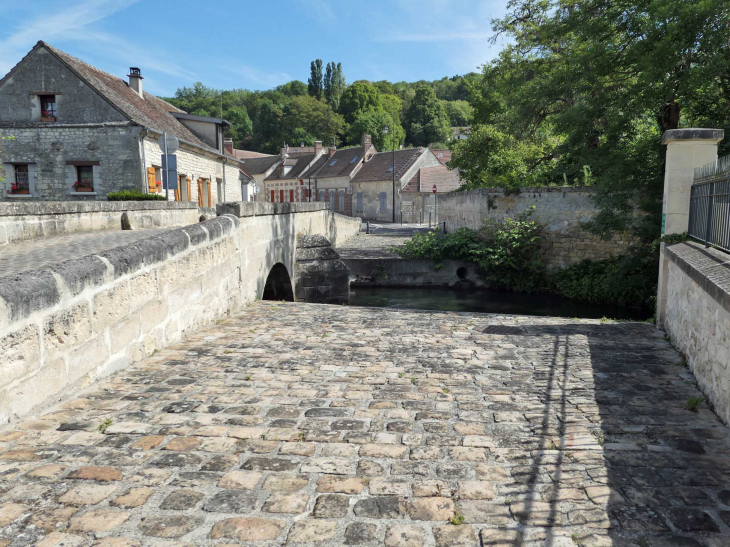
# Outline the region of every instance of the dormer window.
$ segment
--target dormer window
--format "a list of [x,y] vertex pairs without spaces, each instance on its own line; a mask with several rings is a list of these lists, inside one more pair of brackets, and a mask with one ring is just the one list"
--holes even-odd
[[55,95],[40,95],[41,121],[56,121],[56,100]]
[[337,159],[335,159],[331,161],[330,166],[331,167],[335,165],[337,161]]
[[293,166],[288,166],[288,165],[283,167],[283,175],[286,175],[292,170]]
[[358,160],[358,156],[354,156],[352,160],[351,159],[350,164],[354,163]]

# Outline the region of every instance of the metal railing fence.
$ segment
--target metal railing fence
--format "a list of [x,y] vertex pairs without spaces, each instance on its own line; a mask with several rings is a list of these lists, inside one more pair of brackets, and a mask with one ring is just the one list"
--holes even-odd
[[695,182],[691,188],[688,232],[690,236],[705,243],[706,247],[714,246],[730,253],[730,155],[695,170]]

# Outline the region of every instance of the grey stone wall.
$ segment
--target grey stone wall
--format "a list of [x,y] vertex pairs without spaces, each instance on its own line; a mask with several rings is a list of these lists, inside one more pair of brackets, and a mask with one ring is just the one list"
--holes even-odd
[[664,247],[663,253],[667,267],[666,284],[666,311],[663,326],[675,347],[683,354],[701,389],[707,395],[717,414],[725,424],[730,424],[730,255],[713,249],[706,249],[698,243],[687,242]]
[[[0,200],[15,201],[26,199],[84,201],[105,199],[107,192],[128,189],[141,189],[141,165],[139,141],[139,127],[122,124],[108,124],[94,125],[45,123],[30,127],[0,127],[0,136],[14,138],[0,142],[0,160],[5,172],[5,182],[0,184]],[[71,161],[99,162],[94,174],[94,194],[75,194],[72,185],[76,178],[69,179],[66,163]],[[26,163],[35,165],[35,177],[31,177],[31,196],[11,196],[7,193],[14,177],[10,171],[12,163]]]
[[90,201],[60,202],[16,202],[0,202],[0,246],[21,241],[99,230],[118,230],[121,226],[121,216],[126,212],[133,229],[183,226],[196,223],[202,213],[209,219],[216,217],[214,209],[199,209],[196,203],[153,201],[131,202]]
[[39,120],[40,106],[37,94],[56,94],[57,122],[87,123],[120,122],[126,121],[126,117],[81,80],[52,54],[43,47],[27,57],[13,74],[0,88],[0,121],[25,123]]
[[437,215],[440,222],[446,222],[447,233],[465,227],[478,230],[484,219],[500,219],[516,216],[535,205],[535,210],[531,218],[545,226],[543,251],[548,270],[566,267],[587,259],[600,260],[625,253],[631,242],[629,235],[617,235],[606,241],[586,231],[582,224],[592,218],[599,212],[592,200],[593,191],[589,188],[565,187],[539,187],[535,188],[522,188],[519,194],[506,194],[498,189],[481,189],[437,195]]

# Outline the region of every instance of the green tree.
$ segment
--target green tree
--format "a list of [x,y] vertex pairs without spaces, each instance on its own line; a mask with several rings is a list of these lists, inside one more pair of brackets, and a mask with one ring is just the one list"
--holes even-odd
[[343,133],[345,125],[342,115],[332,112],[326,103],[309,96],[301,96],[293,98],[284,109],[281,119],[281,137],[289,144],[299,144],[306,135],[305,142],[312,142],[316,140],[322,140],[327,143],[336,142],[338,136]]
[[308,93],[309,95],[318,99],[321,98],[323,90],[323,74],[322,69],[323,63],[321,59],[317,59],[311,62],[310,71],[310,76],[308,80]]
[[[584,183],[588,171],[597,184],[595,199],[601,210],[591,227],[598,233],[631,230],[644,241],[652,240],[659,234],[664,154],[660,136],[668,129],[695,125],[726,126],[730,113],[730,46],[726,33],[730,19],[730,3],[723,1],[681,0],[619,0],[608,3],[602,0],[513,0],[508,16],[494,24],[496,32],[508,36],[509,44],[495,61],[483,69],[481,82],[472,86],[472,104],[475,108],[473,133],[503,135],[507,137],[480,152],[471,139],[454,144],[453,166],[476,171],[470,179],[477,181],[476,170],[482,165],[485,185],[492,183],[491,170],[498,158],[514,159],[513,143],[518,142],[526,148],[519,171],[529,173],[530,178],[555,183]],[[645,214],[634,215],[635,205]]]
[[340,100],[346,86],[345,78],[342,69],[341,63],[331,62],[327,64],[324,81],[324,94],[327,102],[336,112],[339,108]]
[[[361,113],[349,128],[347,135],[347,140],[350,144],[357,145],[361,143],[361,138],[363,134],[370,134],[372,138],[372,143],[378,151],[385,151],[397,148],[405,142],[405,131],[400,124],[393,120],[392,116],[384,110],[378,109]],[[388,133],[384,134],[384,128],[388,126]]]
[[345,89],[340,101],[340,111],[347,123],[353,123],[358,116],[363,113],[370,110],[376,110],[382,108],[379,91],[369,82],[365,81],[356,81]]
[[426,85],[419,85],[416,90],[414,97],[409,106],[406,119],[408,141],[414,145],[426,146],[431,142],[435,142],[448,140],[450,129],[447,115],[442,103],[436,96],[432,88]]
[[288,96],[299,96],[308,94],[308,89],[307,85],[302,82],[298,80],[293,80],[289,82],[281,85],[276,88],[276,90]]
[[459,100],[454,100],[450,101],[443,101],[443,104],[446,110],[449,122],[452,127],[457,126],[467,126],[471,123],[471,119],[473,114],[473,109],[467,101]]

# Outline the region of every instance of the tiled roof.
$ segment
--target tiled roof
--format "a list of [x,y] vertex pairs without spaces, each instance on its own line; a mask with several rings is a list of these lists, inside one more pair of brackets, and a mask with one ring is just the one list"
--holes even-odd
[[54,54],[74,72],[132,121],[142,126],[155,130],[168,132],[185,141],[197,147],[218,153],[218,151],[203,142],[173,116],[169,112],[185,113],[183,111],[155,96],[145,92],[143,99],[131,88],[125,80],[102,71],[58,49],[40,41],[36,47],[42,46]]
[[261,174],[267,171],[271,166],[280,161],[280,156],[276,155],[263,157],[246,159],[242,161],[247,172],[253,175]]
[[444,166],[423,167],[419,170],[420,178],[420,192],[433,192],[433,185],[436,185],[438,194],[457,190],[461,185],[458,173],[457,171],[448,169]]
[[285,163],[285,165],[292,165],[291,169],[287,174],[283,174],[281,169],[278,167],[265,179],[266,181],[295,179],[300,178],[300,174],[304,172],[315,157],[314,153],[308,153],[300,154],[290,154]]
[[448,149],[432,149],[432,151],[439,161],[440,163],[444,165],[451,160],[452,152]]
[[243,160],[253,158],[272,157],[272,155],[253,151],[241,150],[237,149],[233,149],[233,155],[236,159]]
[[396,150],[395,152],[382,152],[374,154],[369,161],[366,162],[352,180],[352,182],[367,182],[389,180],[393,177],[392,173],[389,169],[395,161],[395,179],[400,181],[400,178],[427,149],[420,147],[417,148]]
[[358,166],[362,161],[364,148],[361,146],[352,148],[337,150],[331,157],[327,157],[327,161],[318,160],[311,170],[303,175],[305,177],[312,176],[318,179],[329,178],[344,176],[349,176]]

